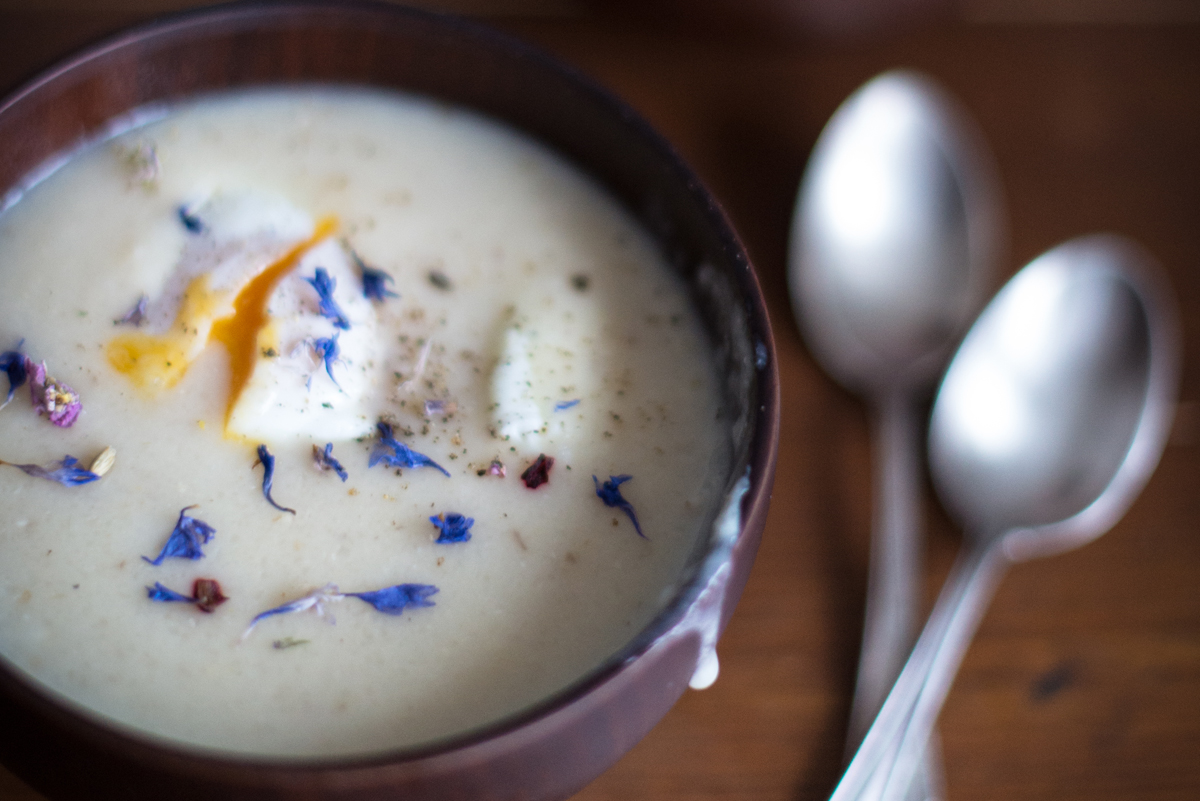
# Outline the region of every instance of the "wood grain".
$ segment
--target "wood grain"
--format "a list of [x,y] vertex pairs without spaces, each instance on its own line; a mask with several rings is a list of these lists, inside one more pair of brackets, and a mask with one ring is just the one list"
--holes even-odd
[[[639,746],[577,797],[582,800],[792,801],[825,798],[838,778],[861,619],[865,575],[870,473],[865,418],[862,406],[820,374],[794,331],[786,294],[784,253],[796,186],[813,141],[840,100],[879,70],[915,66],[942,81],[978,119],[997,156],[1011,213],[1009,272],[1067,237],[1107,229],[1136,237],[1165,264],[1182,307],[1186,350],[1180,411],[1171,445],[1144,495],[1111,533],[1080,551],[1016,568],[1006,580],[970,652],[941,719],[950,799],[1183,801],[1200,797],[1200,378],[1195,363],[1200,337],[1200,25],[972,25],[952,22],[839,40],[724,37],[720,28],[620,25],[614,18],[587,14],[573,18],[497,20],[498,24],[545,47],[593,76],[637,108],[670,139],[725,205],[755,261],[773,315],[783,387],[783,432],[773,506],[756,567],[721,646],[722,676],[710,691],[688,693]],[[85,39],[129,21],[119,14],[50,14],[0,13],[0,85],[7,86]],[[955,528],[928,497],[928,598],[932,600],[958,545]],[[40,798],[0,768],[0,800]]]

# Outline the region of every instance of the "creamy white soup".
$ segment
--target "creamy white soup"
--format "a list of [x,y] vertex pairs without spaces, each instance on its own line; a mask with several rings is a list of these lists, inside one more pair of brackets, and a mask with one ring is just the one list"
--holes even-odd
[[188,103],[75,154],[0,214],[0,402],[22,377],[0,418],[0,656],[37,682],[83,708],[131,729],[207,749],[273,756],[353,755],[430,743],[496,721],[562,690],[619,650],[660,611],[717,502],[725,471],[714,371],[686,289],[631,217],[598,186],[547,148],[491,120],[423,99],[357,90],[298,89],[216,96]]

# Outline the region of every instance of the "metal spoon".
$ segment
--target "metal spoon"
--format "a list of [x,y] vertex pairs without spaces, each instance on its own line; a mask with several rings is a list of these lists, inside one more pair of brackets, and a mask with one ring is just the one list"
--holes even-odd
[[[916,405],[948,358],[953,345],[981,304],[996,261],[1001,229],[1001,201],[989,155],[972,123],[934,83],[914,72],[894,71],[875,77],[844,102],[826,126],[813,151],[799,193],[791,233],[788,276],[795,315],[806,342],[822,366],[846,387],[868,396],[872,407],[876,460],[871,554],[863,640],[848,741],[852,752],[875,715],[912,645],[919,600],[919,427]],[[940,771],[932,770],[930,786],[913,788],[922,800],[940,788]]]
[[943,379],[933,410],[929,440],[930,462],[936,488],[949,511],[963,522],[968,541],[909,660],[832,798],[838,801],[879,795],[885,801],[902,798],[955,674],[1000,577],[1009,564],[1068,550],[1098,537],[1118,520],[1150,477],[1165,443],[1173,411],[1179,366],[1179,337],[1173,303],[1148,254],[1126,239],[1101,235],[1076,239],[1047,252],[1019,272],[992,301],[969,332]]

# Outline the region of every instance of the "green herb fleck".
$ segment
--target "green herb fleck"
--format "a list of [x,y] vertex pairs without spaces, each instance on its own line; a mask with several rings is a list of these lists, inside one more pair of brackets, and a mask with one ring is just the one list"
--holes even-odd
[[274,649],[283,650],[297,646],[303,645],[309,643],[310,641],[306,639],[298,639],[290,637],[285,637],[285,638],[273,641],[272,646]]

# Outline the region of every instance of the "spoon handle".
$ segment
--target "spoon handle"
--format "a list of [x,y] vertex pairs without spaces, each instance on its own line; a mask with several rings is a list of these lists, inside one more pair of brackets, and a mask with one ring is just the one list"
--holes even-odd
[[948,612],[941,638],[931,650],[930,662],[923,677],[914,675],[913,682],[919,682],[918,691],[906,726],[895,750],[895,756],[881,797],[882,801],[902,801],[905,790],[918,767],[920,758],[963,659],[994,594],[999,581],[1009,564],[1001,546],[1002,538],[994,538],[989,542],[973,547],[962,561],[964,565],[960,585],[946,588],[954,592],[947,598]]
[[867,798],[895,801],[903,798],[917,770],[939,712],[967,649],[1008,562],[997,538],[969,550],[958,559],[908,660],[861,745],[829,801],[848,801]]
[[918,577],[920,573],[920,557],[918,540],[919,494],[918,474],[919,442],[916,417],[912,402],[904,393],[890,392],[879,398],[874,408],[875,470],[874,505],[863,635],[848,737],[848,749],[856,748],[879,710],[889,689],[900,672],[913,641],[918,601]]
[[[919,430],[915,406],[908,392],[894,391],[879,396],[874,408],[875,467],[875,502],[863,637],[847,743],[848,756],[857,748],[899,673],[912,645],[919,606],[920,542]],[[940,797],[941,771],[935,747],[920,770],[907,797],[912,801],[927,801]]]

